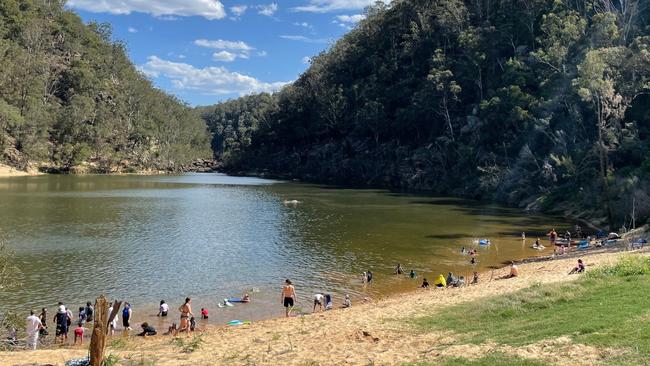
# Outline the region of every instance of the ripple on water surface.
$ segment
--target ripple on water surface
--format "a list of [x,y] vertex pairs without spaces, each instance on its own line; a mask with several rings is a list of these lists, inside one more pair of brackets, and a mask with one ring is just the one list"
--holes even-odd
[[[189,174],[180,176],[57,176],[24,177],[0,180],[0,230],[16,253],[22,288],[0,294],[0,310],[52,307],[59,301],[65,301],[73,309],[100,294],[133,302],[136,319],[146,319],[155,314],[158,301],[165,298],[175,309],[185,296],[193,296],[195,307],[211,308],[211,321],[221,322],[235,318],[259,318],[282,314],[279,291],[285,277],[295,281],[302,309],[311,309],[311,295],[317,291],[332,292],[338,305],[346,292],[356,298],[381,295],[416,288],[422,277],[452,271],[470,274],[469,258],[459,253],[460,246],[470,247],[474,238],[491,237],[493,247],[480,249],[479,268],[501,265],[504,260],[539,254],[518,238],[522,230],[528,231],[531,239],[553,226],[560,226],[556,218],[524,215],[515,210],[455,199],[396,194],[374,190],[339,189],[215,174]],[[219,310],[217,303],[225,297],[240,296],[245,292],[253,292],[254,303]],[[418,281],[390,275],[396,262],[419,273]],[[376,277],[372,285],[363,287],[360,280],[361,272],[372,269]],[[285,204],[285,200],[299,200],[299,204]]]

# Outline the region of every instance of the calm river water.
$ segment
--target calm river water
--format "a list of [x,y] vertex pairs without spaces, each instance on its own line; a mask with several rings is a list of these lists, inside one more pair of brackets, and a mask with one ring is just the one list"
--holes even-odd
[[[365,297],[375,298],[416,288],[422,280],[450,270],[467,275],[472,271],[469,257],[460,253],[461,246],[471,247],[475,238],[491,238],[493,246],[479,249],[478,270],[500,265],[505,261],[541,254],[529,247],[535,236],[541,236],[552,226],[562,226],[557,218],[524,214],[517,210],[451,198],[398,194],[380,190],[345,189],[212,174],[190,174],[178,176],[47,176],[0,179],[0,233],[16,253],[22,287],[0,294],[0,311],[47,307],[53,312],[58,301],[63,301],[73,310],[102,294],[133,303],[135,321],[153,320],[159,300],[164,299],[175,309],[187,295],[192,297],[196,314],[202,306],[210,309],[211,323],[220,324],[233,319],[259,319],[283,314],[279,294],[284,278],[291,278],[296,286],[301,310],[310,312],[312,295],[317,291],[333,292],[336,305],[347,292],[356,300]],[[253,299],[253,303],[221,309],[216,305],[226,297],[239,296],[248,291]],[[392,275],[396,263],[417,271],[418,279]],[[363,286],[360,273],[369,269],[374,272],[374,283]],[[521,239],[521,231],[526,231],[529,238],[525,244]],[[299,204],[286,204],[286,200],[299,200]],[[177,311],[171,310],[172,319],[177,321]]]

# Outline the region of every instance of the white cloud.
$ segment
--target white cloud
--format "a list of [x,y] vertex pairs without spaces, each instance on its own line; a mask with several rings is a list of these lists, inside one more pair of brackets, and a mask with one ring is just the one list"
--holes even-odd
[[244,95],[252,93],[267,92],[273,92],[278,90],[288,83],[286,82],[277,82],[269,83],[263,82],[253,77],[236,72],[232,72],[223,67],[214,67],[198,68],[186,63],[180,63],[164,60],[156,56],[150,56],[147,62],[138,68],[146,75],[153,78],[163,77],[169,79],[174,87],[179,90],[184,90],[195,91],[205,95],[220,95],[235,94]]
[[292,23],[296,26],[303,27],[308,29],[312,29],[313,27],[312,25],[306,22],[294,22],[296,23]]
[[168,15],[164,16],[157,16],[156,19],[164,21],[174,21],[178,20],[178,18],[174,16]]
[[311,58],[307,56],[306,56],[302,58],[302,63],[308,65],[311,63]]
[[[309,0],[308,5],[293,8],[294,11],[311,12],[323,13],[328,12],[344,10],[354,10],[363,9],[371,5],[374,5],[377,0]],[[379,0],[387,4],[392,0]]]
[[236,5],[238,6],[234,6],[230,7],[230,11],[232,12],[235,17],[239,17],[243,16],[246,11],[247,11],[248,7],[247,5]]
[[74,8],[96,13],[127,14],[134,12],[146,13],[156,16],[200,16],[211,20],[224,18],[226,14],[223,4],[218,0],[149,0],[145,1],[141,0],[68,0],[67,6]]
[[255,49],[242,41],[229,41],[220,39],[216,40],[199,39],[194,41],[195,45],[202,47],[225,50],[251,51]]
[[128,29],[127,29],[129,33],[136,33],[139,31],[136,28],[132,27],[128,27]]
[[277,12],[278,8],[278,4],[276,3],[271,3],[267,5],[261,5],[257,6],[258,11],[258,15],[259,14],[266,16],[272,16]]
[[259,51],[258,53],[257,51],[257,56],[262,57],[266,57],[268,55],[267,51]]
[[224,51],[217,52],[213,54],[213,60],[223,62],[231,62],[237,59],[238,55],[224,50]]
[[357,14],[353,15],[339,15],[331,22],[347,30],[352,30],[354,25],[367,17],[363,14]]
[[[218,50],[222,50],[213,54],[214,61],[231,62],[238,58],[243,59],[249,59],[255,48],[242,41],[229,41],[220,39],[214,40],[199,39],[194,41],[194,45]],[[259,56],[266,56],[266,51],[261,51],[256,53]]]
[[329,39],[319,38],[310,38],[305,36],[299,35],[281,35],[280,38],[294,41],[298,41],[308,43],[322,43],[324,44],[329,42],[330,40]]
[[187,57],[183,54],[179,54],[178,57],[180,59],[184,59]]
[[357,23],[367,17],[363,14],[356,14],[354,15],[342,15],[336,16],[336,18],[339,22],[344,23]]

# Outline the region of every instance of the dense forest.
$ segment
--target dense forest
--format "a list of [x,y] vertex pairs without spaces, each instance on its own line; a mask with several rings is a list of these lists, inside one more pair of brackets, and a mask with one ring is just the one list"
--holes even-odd
[[209,136],[205,124],[196,113],[173,97],[153,88],[150,82],[139,73],[127,57],[124,43],[112,40],[111,27],[106,24],[84,24],[77,15],[64,9],[63,0],[1,0],[0,5],[0,109],[0,162],[22,169],[37,168],[64,171],[78,171],[107,172],[144,170],[176,170],[196,158],[210,157]]
[[650,6],[647,0],[399,0],[388,6],[379,3],[367,10],[367,18],[332,47],[313,59],[310,68],[293,83],[277,94],[252,96],[202,109],[203,115],[214,135],[214,146],[231,171],[256,172],[320,182],[425,191],[494,200],[529,208],[601,219],[600,224],[627,225],[650,216]]

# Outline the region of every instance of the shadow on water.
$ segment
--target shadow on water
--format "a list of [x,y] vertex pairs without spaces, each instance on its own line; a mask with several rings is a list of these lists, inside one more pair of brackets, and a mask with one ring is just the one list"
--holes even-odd
[[[475,200],[462,197],[452,197],[432,195],[426,192],[409,192],[397,190],[336,185],[312,185],[316,188],[326,190],[357,192],[362,192],[370,194],[379,194],[387,197],[404,198],[418,198],[407,202],[412,205],[421,205],[448,206],[453,210],[462,212],[464,214],[483,217],[482,221],[489,222],[496,224],[513,225],[525,228],[536,224],[541,219],[555,218],[554,219],[562,222],[563,218],[557,216],[543,215],[532,213],[527,213],[520,208],[503,206],[495,202]],[[433,239],[459,239],[465,237],[461,234],[455,235],[432,235],[426,237]],[[522,232],[501,232],[498,234],[509,235],[517,235]],[[545,233],[533,233],[533,235],[545,235]]]
[[459,233],[457,234],[436,234],[426,235],[425,238],[431,239],[442,240],[446,240],[463,239],[468,238],[468,234]]

